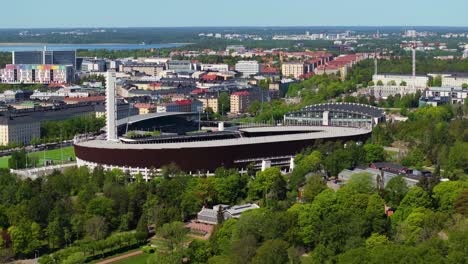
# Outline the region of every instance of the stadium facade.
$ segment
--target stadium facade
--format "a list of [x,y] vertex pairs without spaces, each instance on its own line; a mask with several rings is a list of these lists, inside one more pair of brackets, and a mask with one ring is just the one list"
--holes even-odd
[[[194,116],[186,113],[167,115],[151,115],[129,121],[129,126],[144,130],[143,124],[164,133],[160,135],[131,138],[122,136],[123,120],[108,120],[107,124],[116,124],[116,128],[109,131],[118,131],[117,140],[93,139],[76,138],[74,145],[78,165],[93,167],[101,166],[107,169],[119,168],[133,175],[140,173],[147,179],[160,171],[161,167],[172,164],[191,174],[212,174],[218,167],[236,168],[244,172],[248,167],[253,166],[258,169],[264,169],[271,166],[279,166],[287,170],[294,169],[294,156],[304,148],[328,141],[364,141],[371,135],[372,127],[379,122],[384,121],[384,112],[377,108],[358,104],[337,103],[331,104],[312,105],[296,112],[286,114],[283,124],[271,126],[223,127],[223,125],[209,133],[186,132],[184,128],[189,127],[196,128]],[[164,127],[169,127],[172,122],[176,123],[174,127],[182,129],[183,133],[173,130],[167,133]],[[108,118],[115,118],[115,115],[108,114]],[[114,82],[110,78],[108,86]]]

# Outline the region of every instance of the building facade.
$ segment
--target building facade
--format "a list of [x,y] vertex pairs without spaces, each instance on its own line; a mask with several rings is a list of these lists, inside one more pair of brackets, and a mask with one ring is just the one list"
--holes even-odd
[[383,110],[369,105],[350,103],[326,103],[324,104],[320,104],[308,106],[298,111],[289,113],[284,116],[284,123],[287,125],[302,125],[325,126],[350,127],[366,128],[370,129],[379,123],[385,121],[385,116]]
[[405,82],[407,86],[413,86],[421,88],[426,88],[429,80],[430,78],[427,76],[415,76],[414,80],[412,75],[408,75],[385,74],[384,74],[376,74],[378,75],[373,75],[373,81],[376,85],[380,81],[384,85],[390,85],[394,82],[396,85],[400,85],[403,82]]
[[235,66],[235,70],[241,73],[242,73],[243,76],[246,77],[257,74],[260,72],[260,64],[256,61],[239,61]]
[[63,65],[46,65],[24,64],[8,64],[5,68],[0,71],[0,78],[2,83],[27,83],[31,84],[36,83],[48,84],[55,83],[60,84],[69,83],[73,81],[74,75],[74,71],[73,66]]
[[71,65],[76,69],[76,51],[54,51],[45,50],[41,51],[12,51],[12,64],[46,64],[67,65]]
[[304,63],[302,62],[284,62],[281,67],[282,75],[286,77],[292,77],[297,79],[298,78],[306,73],[305,70],[306,68]]
[[228,64],[201,64],[201,70],[204,71],[214,71],[223,72],[227,72],[229,71],[229,67]]
[[250,93],[247,91],[238,91],[240,92],[235,92],[231,94],[230,99],[230,112],[234,114],[244,113],[250,105]]
[[467,97],[468,92],[468,88],[454,87],[430,87],[424,91],[420,99],[419,104],[421,106],[429,105],[436,106],[443,104],[464,104]]

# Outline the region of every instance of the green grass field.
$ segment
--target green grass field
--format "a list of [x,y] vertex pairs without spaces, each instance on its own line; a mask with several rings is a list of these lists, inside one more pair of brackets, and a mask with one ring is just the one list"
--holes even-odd
[[[62,155],[63,157],[63,161],[66,162],[68,158],[68,157],[72,157],[74,161],[75,159],[75,155],[73,146],[69,146],[71,147],[66,147],[61,149],[57,149],[45,151],[36,152],[28,154],[30,158],[31,157],[35,157],[39,160],[38,165],[38,166],[42,166],[44,162],[44,157],[45,159],[46,160],[53,160],[55,164],[59,164],[62,160]],[[0,168],[8,168],[8,161],[10,157],[11,156],[0,157]]]
[[146,264],[149,257],[149,255],[144,253],[139,255],[131,257],[130,257],[126,259],[119,261],[113,263],[115,264]]

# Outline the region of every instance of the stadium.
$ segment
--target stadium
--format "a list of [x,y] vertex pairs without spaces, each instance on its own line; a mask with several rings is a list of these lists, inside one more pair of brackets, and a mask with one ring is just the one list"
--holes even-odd
[[[384,120],[384,111],[371,106],[348,103],[334,103],[309,106],[298,111],[286,114],[281,124],[267,125],[236,125],[228,126],[220,122],[217,127],[212,127],[206,132],[199,132],[198,113],[159,113],[142,115],[116,121],[112,111],[113,96],[108,96],[107,131],[107,139],[76,139],[74,145],[78,165],[92,167],[101,166],[107,169],[118,168],[133,175],[140,173],[147,179],[162,167],[173,163],[184,171],[193,174],[212,174],[218,167],[233,168],[245,171],[249,165],[259,170],[272,166],[278,166],[291,171],[294,167],[293,157],[303,149],[321,142],[332,141],[364,141],[370,136],[373,126]],[[136,137],[125,136],[125,132],[130,130],[149,131],[161,131],[156,135],[142,134]],[[107,87],[113,87],[108,83]]]

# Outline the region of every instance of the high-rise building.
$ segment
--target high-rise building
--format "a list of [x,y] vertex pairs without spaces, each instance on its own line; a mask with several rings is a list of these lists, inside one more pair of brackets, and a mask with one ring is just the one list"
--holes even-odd
[[61,65],[73,65],[74,68],[76,68],[76,51],[54,51],[45,50],[41,51],[12,51],[12,64],[47,64],[52,65],[50,64]]

